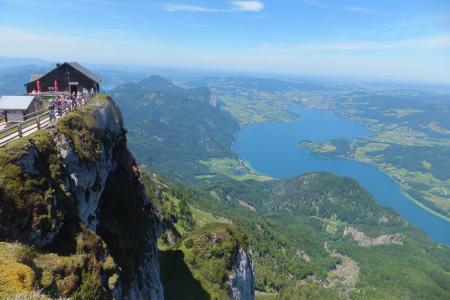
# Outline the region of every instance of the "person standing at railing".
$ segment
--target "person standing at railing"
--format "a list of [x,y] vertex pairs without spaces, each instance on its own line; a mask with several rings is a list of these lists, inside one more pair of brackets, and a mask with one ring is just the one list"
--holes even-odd
[[65,96],[62,100],[64,104],[65,110],[63,111],[67,112],[71,110],[72,106],[71,96]]
[[50,99],[48,107],[49,111],[48,110],[49,114],[49,119],[51,123],[54,119],[54,117],[55,103],[53,99]]
[[55,105],[58,112],[58,115],[61,116],[63,115],[63,105],[62,100],[59,96],[56,101],[56,105]]
[[81,101],[82,95],[81,91],[79,91],[77,92],[76,103],[75,101],[76,105],[77,106],[81,106]]
[[69,110],[70,112],[70,102],[65,101],[63,96],[60,97],[61,105],[61,116],[65,115]]
[[78,94],[76,97],[72,97],[72,102],[71,100],[72,104],[72,108],[73,110],[77,108],[77,104],[79,99]]

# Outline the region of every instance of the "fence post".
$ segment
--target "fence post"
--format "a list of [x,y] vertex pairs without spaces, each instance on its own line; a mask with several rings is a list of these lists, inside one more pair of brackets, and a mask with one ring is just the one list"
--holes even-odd
[[37,116],[37,128],[39,131],[40,127],[40,116]]
[[20,122],[18,125],[18,136],[21,137],[22,137],[23,133],[22,135],[22,125]]

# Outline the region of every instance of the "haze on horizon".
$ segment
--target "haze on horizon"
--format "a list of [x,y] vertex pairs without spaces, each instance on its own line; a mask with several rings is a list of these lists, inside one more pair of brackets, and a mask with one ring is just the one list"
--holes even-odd
[[329,76],[414,81],[450,84],[450,1],[440,0],[392,1],[386,0],[376,1],[291,0],[287,1],[267,0],[240,1],[222,0],[213,1],[195,0],[152,1],[78,0],[68,2],[49,0],[0,0],[0,29],[1,37],[0,56],[37,57],[53,61],[76,60],[89,63],[149,65],[243,71],[284,73],[298,75]]

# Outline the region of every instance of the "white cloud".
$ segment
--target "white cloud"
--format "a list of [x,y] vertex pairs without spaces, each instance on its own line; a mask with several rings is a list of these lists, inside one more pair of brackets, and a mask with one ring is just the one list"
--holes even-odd
[[303,3],[321,8],[330,10],[343,11],[358,13],[363,14],[379,14],[379,12],[365,7],[357,6],[334,5],[329,4],[322,1],[316,0],[303,0]]
[[232,1],[232,6],[236,9],[234,10],[243,11],[249,11],[258,12],[263,10],[264,8],[264,4],[260,1]]
[[202,13],[219,13],[236,12],[240,11],[245,12],[258,12],[263,10],[264,6],[263,2],[259,1],[229,1],[229,7],[225,8],[215,8],[207,6],[191,4],[171,3],[165,4],[163,7],[164,10],[168,12],[179,12]]
[[180,11],[189,12],[225,12],[225,10],[221,9],[216,9],[198,5],[181,4],[173,3],[169,3],[171,4],[167,4],[164,6],[164,10],[168,12],[176,12]]
[[367,14],[374,13],[376,12],[372,10],[364,7],[352,6],[345,6],[341,8],[347,11],[360,13]]

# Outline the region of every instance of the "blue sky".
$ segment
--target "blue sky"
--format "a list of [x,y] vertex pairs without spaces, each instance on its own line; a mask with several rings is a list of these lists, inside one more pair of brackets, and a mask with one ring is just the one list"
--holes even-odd
[[351,78],[408,80],[429,82],[450,83],[450,1],[444,0],[380,0],[376,1],[296,0],[230,1],[226,0],[154,1],[77,0],[72,1],[34,0],[0,0],[0,56],[37,57],[52,60],[76,60],[87,63],[137,64],[158,66],[187,67],[210,69],[283,73],[303,75],[347,77]]

